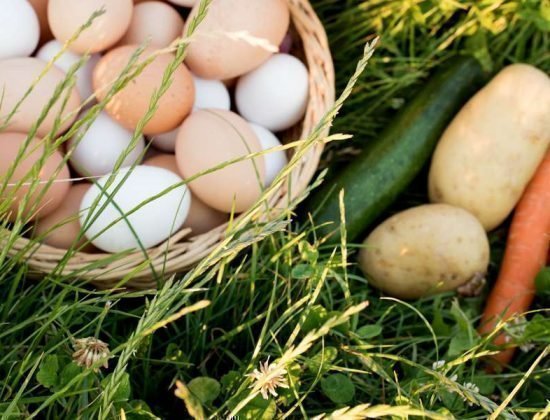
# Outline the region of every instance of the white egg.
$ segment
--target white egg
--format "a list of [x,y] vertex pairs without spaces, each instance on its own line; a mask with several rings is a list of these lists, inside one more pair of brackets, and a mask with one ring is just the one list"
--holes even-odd
[[40,27],[38,18],[34,9],[27,0],[2,0],[0,3],[0,60],[9,58],[30,56],[38,45],[40,34]]
[[[286,165],[288,163],[288,159],[284,150],[270,152],[264,155],[266,166],[265,186],[269,186],[280,172]],[[263,127],[254,123],[249,123],[252,129],[258,138],[263,150],[267,150],[276,147],[281,146],[279,139],[270,131]]]
[[224,83],[218,80],[211,80],[203,79],[197,76],[193,75],[193,79],[195,87],[195,102],[192,110],[205,109],[217,109],[230,110],[231,104],[230,95],[227,88]]
[[240,78],[237,83],[235,96],[237,107],[241,115],[249,121],[260,125],[274,132],[287,129],[298,123],[305,113],[308,99],[309,87],[309,79],[307,67],[299,59],[287,54],[276,54],[256,69]]
[[[92,82],[93,72],[96,65],[101,58],[100,54],[92,54],[87,60],[79,69],[76,73],[76,86],[82,99],[85,100],[89,98],[93,93],[93,87]],[[61,50],[63,46],[58,40],[52,40],[42,46],[37,52],[36,57],[48,62],[52,60]],[[68,72],[72,66],[78,63],[82,58],[82,56],[71,51],[67,50],[54,62],[54,65],[65,72]]]
[[133,133],[120,125],[106,114],[105,112],[101,112],[78,142],[78,139],[83,130],[69,141],[69,150],[73,149],[70,158],[71,165],[80,174],[84,176],[101,176],[109,173],[113,171],[119,158],[126,152],[126,155],[120,167],[127,167],[138,163],[141,157],[145,147],[145,142],[143,136],[139,139],[134,149],[128,150],[133,137]]
[[178,132],[180,127],[177,128],[169,132],[156,135],[151,138],[152,145],[156,148],[162,151],[171,153],[175,153],[175,146]]
[[[82,200],[80,218],[81,225],[85,231],[85,236],[99,249],[113,253],[152,247],[166,240],[181,228],[188,214],[191,200],[190,193],[185,185],[179,185],[183,181],[178,175],[166,169],[150,166],[138,166],[132,169],[125,169],[116,174],[112,183],[106,186],[111,175],[106,175],[90,188]],[[91,208],[97,200],[97,205]],[[152,200],[156,195],[160,196]]]

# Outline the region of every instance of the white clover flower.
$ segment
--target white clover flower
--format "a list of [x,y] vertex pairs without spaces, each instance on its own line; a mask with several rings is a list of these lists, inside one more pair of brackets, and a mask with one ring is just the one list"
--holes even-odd
[[[254,383],[249,387],[252,388],[258,384],[260,384],[260,391],[263,398],[268,399],[270,394],[275,397],[279,396],[276,392],[277,388],[289,388],[286,377],[285,376],[287,372],[285,369],[279,369],[276,364],[269,364],[269,359],[263,363],[260,363],[260,369],[255,369],[252,373],[245,375],[254,379]],[[278,370],[278,372],[273,377],[273,373]]]
[[98,369],[97,365],[101,360],[101,367],[108,368],[108,359],[110,355],[110,352],[107,344],[100,340],[92,337],[81,339],[76,339],[73,345],[75,352],[71,355],[77,365],[88,368],[93,368],[96,372]]

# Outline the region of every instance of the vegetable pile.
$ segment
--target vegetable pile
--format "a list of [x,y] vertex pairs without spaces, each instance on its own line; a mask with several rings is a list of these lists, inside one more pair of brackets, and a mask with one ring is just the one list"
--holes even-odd
[[[501,272],[488,299],[480,326],[480,333],[494,333],[498,320],[505,321],[528,310],[534,295],[536,274],[545,264],[550,236],[550,188],[548,175],[550,136],[550,77],[536,67],[525,64],[513,64],[504,68],[470,99],[483,75],[480,65],[474,58],[460,57],[432,78],[377,139],[370,142],[360,155],[313,196],[308,206],[319,226],[317,232],[326,236],[327,242],[338,243],[344,231],[347,239],[355,240],[370,228],[409,185],[431,158],[428,182],[429,199],[433,204],[416,207],[396,214],[375,228],[365,240],[359,256],[359,264],[372,285],[397,298],[414,299],[476,284],[486,275],[489,264],[489,242],[485,232],[499,227],[516,207]],[[493,358],[502,364],[511,361],[512,349]],[[496,334],[495,344],[504,344],[508,340],[504,334]]]

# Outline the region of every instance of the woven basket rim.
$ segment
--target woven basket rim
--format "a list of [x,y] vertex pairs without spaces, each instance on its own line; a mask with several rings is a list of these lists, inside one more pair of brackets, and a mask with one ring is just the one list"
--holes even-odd
[[[293,28],[298,35],[302,48],[302,53],[309,71],[310,92],[305,116],[300,124],[299,139],[307,139],[317,124],[334,103],[335,97],[334,69],[327,37],[323,26],[308,0],[288,0]],[[149,289],[157,286],[153,270],[145,266],[138,269],[146,260],[140,250],[121,257],[111,264],[103,264],[91,269],[90,264],[97,263],[113,255],[104,253],[89,253],[77,252],[72,255],[58,274],[68,275],[89,281],[100,288],[110,288],[118,285],[121,279],[131,275],[131,279],[125,283],[124,287],[134,289]],[[210,252],[223,237],[226,225],[224,225],[204,234],[192,237],[189,229],[180,230],[164,243],[148,250],[148,261],[152,267],[161,267],[161,271],[165,277],[189,269],[200,261]],[[316,170],[323,150],[323,142],[317,142],[309,152],[307,158],[294,168],[278,190],[267,199],[273,209],[286,208],[289,199],[295,198],[306,189]],[[67,251],[42,244],[24,237],[18,237],[8,253],[11,257],[23,255],[30,270],[29,274],[34,277],[41,277],[56,271],[58,264],[66,258]],[[328,126],[319,135],[328,136]]]

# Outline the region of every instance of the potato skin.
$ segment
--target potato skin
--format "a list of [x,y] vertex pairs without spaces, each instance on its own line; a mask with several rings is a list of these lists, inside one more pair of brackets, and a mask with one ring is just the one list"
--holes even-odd
[[450,124],[440,140],[433,157],[429,178],[429,193],[431,202],[450,204],[464,208],[476,216],[487,230],[491,230],[501,224],[512,211],[548,149],[550,142],[550,78],[543,72],[532,66],[524,64],[514,64],[505,68],[485,87],[468,102]]
[[415,299],[455,289],[480,274],[485,274],[489,263],[489,242],[485,231],[477,219],[465,210],[445,204],[428,204],[406,210],[391,217],[376,228],[367,238],[359,255],[359,265],[373,286],[392,296],[403,299]]

